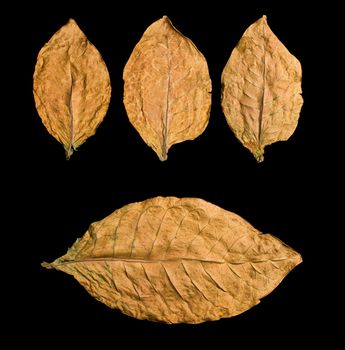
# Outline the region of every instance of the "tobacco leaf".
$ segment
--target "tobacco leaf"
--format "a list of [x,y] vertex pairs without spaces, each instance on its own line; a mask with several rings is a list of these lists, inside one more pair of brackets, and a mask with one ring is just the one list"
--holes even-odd
[[270,293],[294,267],[302,261],[301,256],[278,239],[269,234],[262,234],[239,216],[203,200],[193,198],[157,197],[141,202],[127,205],[116,211],[101,221],[93,223],[82,238],[77,240],[65,255],[50,263],[42,263],[45,267],[59,270],[74,276],[92,296],[109,306],[135,318],[170,323],[196,323],[237,315],[259,303],[260,299]]
[[37,111],[49,133],[63,145],[68,159],[77,148],[96,132],[97,127],[102,121],[107,111],[110,99],[111,91],[109,74],[106,66],[98,50],[92,45],[73,19],[70,19],[44,46],[39,52],[35,69],[33,89]]
[[206,61],[204,57],[191,41],[174,28],[169,18],[165,16],[149,26],[134,49],[124,69],[123,77],[124,81],[124,103],[130,121],[142,138],[156,153],[162,162],[166,160],[169,148],[176,143],[194,139],[204,131],[208,123],[211,103],[211,82]]
[[281,140],[287,140],[293,133],[297,126],[299,115],[303,102],[301,94],[301,66],[299,61],[291,54],[270,29],[266,20],[266,16],[264,16],[248,28],[233,51],[222,73],[222,107],[227,120],[228,124],[242,144],[251,151],[258,162],[263,161],[264,150],[265,146]]

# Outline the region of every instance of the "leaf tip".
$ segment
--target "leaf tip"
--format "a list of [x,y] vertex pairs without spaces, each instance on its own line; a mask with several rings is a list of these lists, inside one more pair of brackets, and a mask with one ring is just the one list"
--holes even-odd
[[42,262],[41,265],[43,267],[48,269],[52,269],[53,268],[51,264],[46,262]]
[[167,153],[164,154],[160,156],[159,157],[159,158],[161,162],[166,161],[168,157],[167,158]]
[[70,25],[77,25],[76,21],[72,18],[70,18],[67,24]]
[[257,162],[258,163],[262,163],[264,160],[264,149],[262,148],[260,148],[258,149],[253,152],[253,154]]
[[80,30],[80,29],[76,21],[72,18],[70,18],[67,23],[66,25],[70,30],[79,32]]
[[66,161],[67,159],[68,161],[74,152],[74,150],[72,146],[67,147],[69,148],[65,148],[66,157]]
[[262,155],[257,157],[256,156],[257,163],[262,163],[264,160],[264,156]]
[[293,268],[297,266],[303,262],[303,259],[301,254],[292,248],[290,247],[288,247],[290,251],[291,255],[290,256],[290,260],[293,264]]
[[162,162],[167,160],[168,156],[168,151],[169,147],[167,147],[165,143],[161,146],[163,147],[158,151],[157,149],[156,154],[157,154],[159,158]]
[[166,15],[165,14],[162,18],[162,20],[170,22],[170,20],[168,16]]
[[172,23],[169,17],[165,15],[160,19],[162,20],[160,20],[163,25],[167,25],[168,27],[172,26]]
[[264,25],[268,25],[267,21],[267,17],[268,16],[264,15],[262,17],[258,19],[256,23],[260,25],[260,24]]

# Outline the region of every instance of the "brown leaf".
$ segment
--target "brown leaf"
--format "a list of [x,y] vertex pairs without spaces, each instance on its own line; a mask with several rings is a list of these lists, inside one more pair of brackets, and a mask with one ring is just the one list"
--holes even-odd
[[153,23],[145,32],[133,51],[125,67],[123,77],[125,83],[124,88],[124,102],[129,119],[144,140],[157,154],[161,161],[166,160],[169,148],[176,143],[194,139],[204,131],[208,123],[211,103],[211,82],[206,61],[204,57],[191,41],[174,28],[169,18],[165,16],[159,20]]
[[77,240],[65,255],[50,264],[43,262],[43,266],[63,271],[74,276],[96,299],[133,317],[169,323],[196,323],[237,315],[259,303],[260,299],[270,293],[294,267],[302,261],[301,256],[272,235],[261,233],[239,216],[203,200],[193,198],[157,197],[142,202],[130,204],[116,211],[101,221],[93,223],[83,237]]
[[222,73],[222,105],[228,124],[242,144],[251,151],[258,162],[263,161],[264,147],[277,141],[286,140],[291,136],[297,126],[299,115],[303,102],[301,94],[301,66],[299,62],[286,48],[273,33],[267,24],[266,16],[264,16],[248,28],[233,51]]
[[107,111],[110,99],[111,91],[110,80],[107,68],[99,52],[89,41],[72,18],[68,23],[59,30],[40,51],[37,60],[34,76],[34,96],[37,110],[48,132],[58,140],[65,148],[67,159],[72,155],[73,151],[94,134],[98,126],[102,121]]

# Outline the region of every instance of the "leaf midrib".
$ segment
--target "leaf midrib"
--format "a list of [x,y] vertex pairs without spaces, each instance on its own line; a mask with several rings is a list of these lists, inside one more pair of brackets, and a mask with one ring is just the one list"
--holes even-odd
[[69,105],[68,105],[70,117],[70,134],[69,145],[67,153],[67,158],[68,158],[72,155],[73,151],[74,135],[74,125],[73,96],[74,82],[72,70],[72,64],[70,61],[70,72],[71,84],[69,98]]
[[271,261],[279,261],[288,260],[294,257],[286,257],[270,259],[258,260],[248,260],[236,262],[232,261],[218,260],[208,260],[193,258],[187,258],[165,259],[151,259],[149,260],[133,258],[126,258],[104,257],[99,258],[90,258],[70,260],[59,262],[55,265],[63,265],[77,263],[100,262],[107,261],[105,262],[114,261],[133,263],[164,263],[186,261],[194,261],[202,263],[221,264],[241,265],[247,263],[259,263]]
[[167,83],[166,104],[165,110],[164,121],[163,125],[164,125],[163,135],[162,156],[162,160],[166,160],[167,158],[168,145],[167,144],[168,133],[169,115],[169,111],[170,107],[169,105],[171,85],[171,57],[169,43],[169,39],[168,35],[166,35],[167,55],[168,72]]
[[265,103],[266,73],[266,53],[265,32],[265,22],[263,22],[262,25],[263,46],[263,52],[264,50],[263,57],[263,83],[262,94],[260,102],[259,126],[258,135],[258,145],[260,149],[262,145],[262,130],[263,116],[264,118],[263,111]]

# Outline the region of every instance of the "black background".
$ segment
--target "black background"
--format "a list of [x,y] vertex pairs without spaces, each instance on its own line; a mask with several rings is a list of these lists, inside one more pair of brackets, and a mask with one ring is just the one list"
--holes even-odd
[[[21,330],[22,339],[12,339],[51,349],[51,345],[79,343],[80,347],[93,343],[110,343],[115,349],[126,343],[129,347],[190,341],[199,344],[207,341],[228,346],[241,345],[273,348],[282,343],[286,345],[324,338],[320,326],[327,307],[319,303],[323,294],[315,276],[320,273],[316,254],[322,237],[315,222],[318,215],[318,202],[323,189],[318,185],[319,161],[323,156],[318,141],[323,113],[322,106],[316,104],[320,96],[315,81],[315,71],[320,62],[316,48],[323,35],[314,24],[324,15],[320,8],[304,9],[300,3],[259,1],[217,2],[148,3],[96,1],[92,4],[60,3],[31,4],[21,8],[21,15],[18,33],[12,33],[19,46],[20,76],[20,97],[15,103],[16,142],[11,141],[12,161],[16,166],[15,179],[16,185],[11,199],[21,214],[10,222],[19,232],[13,243],[20,261],[20,280],[15,294],[16,316],[13,327]],[[304,261],[290,273],[276,289],[252,309],[236,317],[197,325],[167,325],[136,320],[111,309],[95,300],[71,277],[60,272],[45,269],[40,266],[41,261],[51,261],[64,254],[77,238],[83,235],[90,223],[101,219],[126,204],[157,196],[199,197],[240,215],[261,231],[273,234],[302,254]],[[147,26],[167,14],[176,28],[192,40],[207,60],[213,87],[211,117],[206,131],[195,140],[175,145],[170,149],[167,162],[160,162],[157,156],[143,141],[128,121],[122,100],[123,94],[122,69]],[[301,61],[303,72],[303,92],[304,102],[297,130],[287,142],[279,142],[265,149],[265,162],[257,164],[253,156],[236,139],[228,127],[220,105],[220,76],[230,54],[246,28],[263,15],[267,15],[270,27],[291,53]],[[32,75],[39,50],[69,18],[74,18],[83,32],[100,52],[109,70],[112,86],[112,97],[107,115],[94,136],[89,139],[66,161],[63,148],[45,129],[36,111],[32,94]]]

